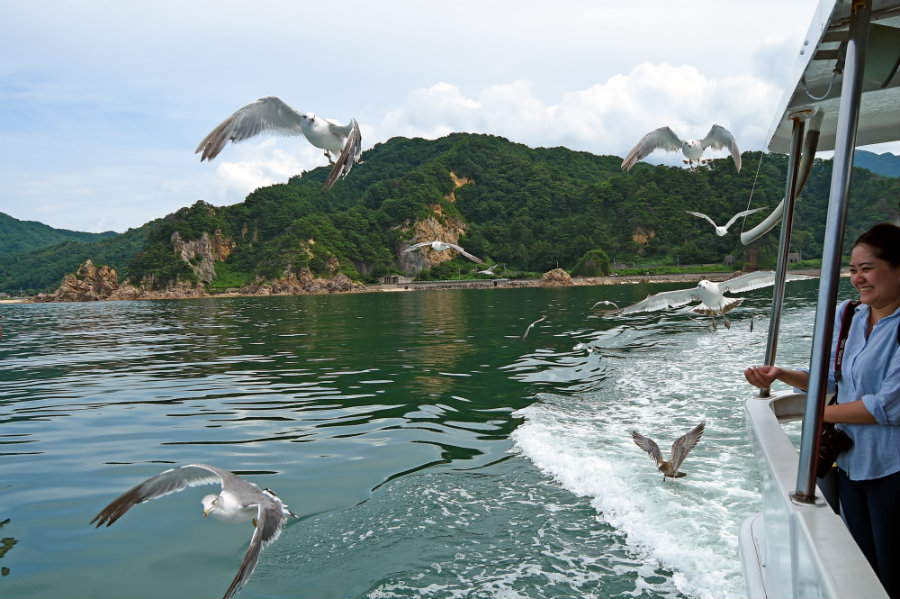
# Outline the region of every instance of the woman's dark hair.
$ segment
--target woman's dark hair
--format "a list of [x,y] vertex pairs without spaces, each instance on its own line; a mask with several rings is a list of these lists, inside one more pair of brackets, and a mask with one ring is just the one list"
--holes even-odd
[[880,223],[873,226],[858,237],[854,243],[853,248],[860,244],[865,244],[873,248],[876,257],[886,261],[895,266],[900,265],[900,227],[887,223]]

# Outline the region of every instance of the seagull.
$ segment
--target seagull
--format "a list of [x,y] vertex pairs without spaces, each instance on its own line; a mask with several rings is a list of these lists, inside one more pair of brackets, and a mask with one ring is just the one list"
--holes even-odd
[[685,472],[679,472],[679,468],[688,454],[698,443],[705,429],[706,421],[704,420],[693,429],[676,440],[672,445],[669,461],[664,460],[659,446],[651,439],[642,435],[636,431],[632,431],[632,438],[637,445],[651,456],[658,465],[658,470],[664,474],[663,483],[668,476],[673,479],[686,476]]
[[533,322],[528,326],[525,332],[522,337],[522,340],[524,340],[535,325],[541,322],[547,318],[547,316],[545,315]]
[[[302,113],[295,110],[278,97],[268,95],[238,110],[221,123],[201,141],[194,153],[201,153],[201,161],[214,159],[224,148],[228,141],[238,142],[263,133],[280,135],[303,136],[314,146],[324,150],[324,154],[333,167],[321,189],[326,192],[339,178],[347,177],[354,163],[361,163],[361,136],[357,122],[353,117],[347,125],[342,125],[333,120],[321,118],[311,113]],[[332,156],[338,156],[337,161]]]
[[725,148],[729,150],[739,173],[741,166],[741,155],[733,135],[726,129],[714,123],[704,139],[698,140],[682,140],[667,126],[661,127],[645,135],[628,154],[622,163],[621,168],[628,171],[638,162],[655,150],[660,149],[668,151],[681,151],[686,158],[685,163],[689,165],[692,171],[696,162],[697,168],[711,161],[707,159],[701,159],[704,150],[711,148],[716,150]]
[[[681,307],[693,301],[700,301],[700,304],[691,310],[695,313],[712,316],[714,329],[716,325],[715,316],[722,316],[726,326],[730,330],[730,324],[724,314],[740,305],[744,298],[732,298],[723,296],[726,292],[737,293],[774,285],[775,280],[775,271],[758,271],[736,277],[720,283],[712,282],[704,279],[700,281],[695,288],[662,292],[650,295],[641,301],[626,307],[619,313],[624,315],[642,312],[656,311],[661,309]],[[811,277],[803,275],[787,275],[786,281],[811,279]]]
[[485,264],[482,260],[464,250],[461,246],[451,243],[438,240],[426,241],[420,242],[406,248],[403,252],[410,252],[422,247],[429,246],[435,251],[443,251],[449,249],[455,250],[467,258],[479,264]]
[[482,274],[492,276],[497,276],[495,275],[497,274],[492,271],[499,266],[499,262],[483,270],[476,270],[476,274]]
[[599,305],[611,306],[615,309],[618,309],[619,307],[616,303],[608,300],[601,300],[597,302],[592,306],[592,309],[596,308]]
[[721,237],[726,235],[731,225],[735,223],[738,218],[747,216],[756,212],[764,209],[764,207],[746,210],[737,213],[723,226],[716,225],[716,223],[707,215],[699,212],[689,211],[684,211],[691,215],[706,219],[710,223],[714,226],[716,235]]
[[182,490],[187,486],[221,483],[222,489],[219,495],[207,495],[201,500],[203,507],[203,517],[210,515],[230,523],[252,521],[255,527],[248,550],[236,575],[222,599],[228,599],[248,580],[256,565],[263,547],[274,541],[279,537],[287,515],[297,517],[271,490],[258,487],[229,471],[213,466],[197,463],[169,469],[144,481],[123,494],[106,506],[92,521],[98,528],[102,525],[110,526],[135,505]]

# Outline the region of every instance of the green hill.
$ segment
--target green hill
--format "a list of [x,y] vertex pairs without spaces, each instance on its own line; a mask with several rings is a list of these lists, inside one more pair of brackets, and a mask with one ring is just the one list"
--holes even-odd
[[55,229],[39,222],[18,220],[0,211],[0,256],[13,254],[45,248],[62,242],[71,241],[90,242],[105,239],[116,235],[116,232],[94,233],[78,232],[69,230]]
[[[627,174],[620,169],[621,158],[555,148],[531,148],[494,136],[457,133],[435,140],[395,138],[364,152],[363,163],[325,195],[319,191],[329,169],[320,167],[280,184],[254,190],[241,204],[217,208],[201,202],[124,234],[92,243],[72,243],[0,260],[0,291],[17,289],[52,290],[87,257],[137,281],[151,274],[158,286],[177,278],[196,281],[199,264],[184,262],[174,244],[204,237],[220,245],[227,259],[215,266],[214,290],[282,276],[305,269],[326,276],[337,268],[354,279],[371,282],[401,269],[402,250],[411,239],[416,223],[466,230],[459,244],[489,263],[503,263],[508,271],[544,272],[558,265],[571,270],[589,251],[600,250],[614,262],[639,265],[662,264],[721,263],[728,254],[737,257],[737,266],[772,267],[778,240],[777,230],[748,249],[739,243],[740,221],[723,237],[717,237],[708,223],[683,211],[700,210],[721,224],[747,206],[773,208],[783,197],[787,157],[753,152],[743,154],[744,170],[738,175],[730,160],[719,160],[700,172],[640,163]],[[852,238],[875,221],[897,219],[900,181],[857,168],[853,175],[847,237]],[[808,259],[820,255],[832,162],[817,160],[797,205],[793,249]],[[470,271],[472,264],[458,258],[420,274],[441,279]],[[748,228],[761,220],[766,211],[750,216]]]

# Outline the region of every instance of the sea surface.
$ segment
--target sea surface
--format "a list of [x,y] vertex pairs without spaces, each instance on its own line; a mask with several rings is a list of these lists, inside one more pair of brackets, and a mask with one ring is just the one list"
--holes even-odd
[[[745,430],[744,401],[754,396],[741,371],[764,358],[771,288],[746,293],[744,305],[730,313],[731,329],[684,309],[623,317],[591,310],[599,299],[628,304],[653,292],[690,286],[686,283],[541,289],[503,289],[165,301],[0,305],[4,318],[0,357],[0,596],[10,598],[221,597],[247,551],[253,526],[202,519],[200,498],[218,487],[196,487],[137,506],[108,529],[88,524],[107,503],[137,483],[172,466],[200,462],[221,466],[273,490],[298,514],[267,549],[240,597],[380,598],[403,597],[743,597],[745,593],[737,547],[739,524],[760,508],[757,475]],[[788,283],[778,363],[797,366],[808,362],[818,280]],[[687,477],[665,483],[648,456],[631,441],[632,429],[656,439],[663,449],[705,418],[706,432],[683,466]],[[546,316],[523,338],[528,324]]]

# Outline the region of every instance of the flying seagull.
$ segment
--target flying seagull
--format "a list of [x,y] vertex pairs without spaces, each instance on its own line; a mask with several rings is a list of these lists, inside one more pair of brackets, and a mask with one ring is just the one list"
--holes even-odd
[[499,263],[497,263],[485,269],[481,270],[476,270],[477,275],[478,274],[482,274],[492,276],[496,276],[496,273],[493,272],[495,268],[499,267]]
[[277,97],[268,95],[236,111],[206,136],[194,152],[201,153],[201,161],[214,159],[224,148],[228,141],[238,142],[263,133],[304,137],[314,146],[322,149],[329,162],[333,166],[322,188],[325,192],[340,178],[346,177],[354,164],[361,162],[361,136],[357,122],[353,117],[347,125],[342,125],[332,120],[319,117],[314,114],[298,112]]
[[102,510],[91,522],[108,527],[135,505],[182,490],[189,486],[220,483],[223,488],[218,495],[206,495],[202,500],[204,519],[208,514],[230,523],[252,521],[255,527],[248,550],[236,575],[226,592],[223,599],[229,598],[248,580],[256,565],[263,547],[274,541],[279,537],[287,515],[298,517],[269,489],[260,490],[257,486],[226,470],[213,466],[197,463],[170,469],[148,479],[121,495]]
[[635,163],[643,159],[655,150],[660,149],[668,151],[681,151],[686,158],[685,162],[693,171],[695,161],[698,168],[711,160],[701,158],[705,149],[710,148],[717,150],[725,148],[729,150],[734,161],[737,171],[740,172],[741,164],[741,155],[733,135],[726,129],[715,123],[704,138],[699,140],[682,140],[667,126],[661,127],[647,134],[639,141],[622,162],[621,168],[628,171],[633,167]]
[[528,325],[525,332],[522,337],[522,340],[524,340],[535,325],[541,322],[547,318],[547,316],[545,315]]
[[599,305],[611,306],[614,309],[618,309],[619,307],[616,303],[608,300],[601,300],[597,302],[592,306],[592,309],[597,307]]
[[429,246],[435,251],[443,251],[449,249],[455,250],[470,260],[479,264],[485,264],[482,260],[464,250],[462,247],[456,244],[445,242],[438,240],[426,241],[420,242],[406,248],[403,252],[410,252],[422,247]]
[[[713,326],[716,326],[715,316],[722,316],[727,328],[731,326],[724,314],[740,305],[744,298],[725,297],[725,293],[737,293],[774,285],[776,274],[772,271],[758,271],[736,277],[720,283],[702,280],[693,288],[662,292],[650,295],[641,301],[626,307],[619,313],[624,315],[680,307],[695,301],[702,302],[691,311],[699,314],[708,315],[713,318]],[[786,281],[810,279],[810,277],[803,275],[787,275]]]
[[705,428],[706,421],[704,420],[692,430],[679,438],[672,445],[671,454],[668,461],[664,460],[659,446],[651,439],[632,430],[632,438],[637,445],[651,456],[658,465],[658,470],[664,474],[663,483],[668,476],[673,479],[686,476],[685,472],[679,472],[679,468],[688,454],[698,443]]
[[705,219],[714,226],[716,235],[721,237],[726,235],[731,225],[735,223],[737,219],[747,216],[765,208],[763,207],[759,208],[746,210],[737,213],[723,226],[716,225],[716,223],[707,215],[699,212],[689,211],[684,211],[691,215]]

